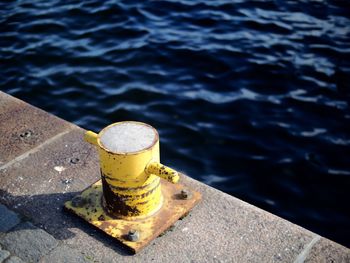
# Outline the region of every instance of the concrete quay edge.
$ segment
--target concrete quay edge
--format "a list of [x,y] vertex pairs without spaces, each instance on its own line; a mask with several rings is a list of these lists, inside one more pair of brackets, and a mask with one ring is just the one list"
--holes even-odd
[[[203,196],[201,203],[186,217],[176,223],[174,228],[155,240],[146,248],[136,255],[131,255],[114,240],[73,215],[62,210],[63,204],[91,184],[99,179],[99,172],[97,150],[83,141],[84,130],[76,126],[0,91],[0,203],[3,211],[0,215],[0,255],[7,255],[3,262],[14,260],[25,262],[244,262],[350,262],[350,253],[349,249],[274,215],[186,176],[182,177],[182,183],[201,192]],[[20,242],[27,236],[32,238],[34,242]],[[15,250],[11,244],[17,245]]]

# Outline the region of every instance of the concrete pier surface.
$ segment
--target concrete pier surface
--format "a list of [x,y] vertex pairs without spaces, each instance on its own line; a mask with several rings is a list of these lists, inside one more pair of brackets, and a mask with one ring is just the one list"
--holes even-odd
[[163,262],[350,262],[350,253],[349,249],[296,225],[186,176],[182,177],[182,182],[202,193],[204,199],[188,216],[176,223],[175,227],[164,235],[154,240],[151,244],[136,255],[132,255],[125,250],[114,240],[77,217],[63,210],[64,202],[71,199],[78,193],[100,178],[97,149],[83,141],[84,130],[77,126],[67,122],[0,91],[0,262]]

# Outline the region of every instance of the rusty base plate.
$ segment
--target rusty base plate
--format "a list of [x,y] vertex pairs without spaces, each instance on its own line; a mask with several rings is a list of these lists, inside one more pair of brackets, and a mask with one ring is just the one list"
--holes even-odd
[[[200,201],[201,197],[200,193],[189,189],[183,185],[179,184],[173,184],[161,179],[161,187],[164,200],[162,208],[155,214],[149,217],[142,219],[129,220],[113,218],[106,213],[102,207],[101,201],[102,199],[102,184],[100,180],[90,186],[79,195],[73,198],[74,207],[71,200],[65,203],[65,208],[77,215],[114,238],[130,249],[132,253],[136,253],[149,244],[153,240],[174,224],[177,220],[187,215],[192,208]],[[132,240],[129,230],[136,230],[138,235],[138,240],[134,241],[129,241]],[[183,189],[187,189],[187,194],[180,194]]]

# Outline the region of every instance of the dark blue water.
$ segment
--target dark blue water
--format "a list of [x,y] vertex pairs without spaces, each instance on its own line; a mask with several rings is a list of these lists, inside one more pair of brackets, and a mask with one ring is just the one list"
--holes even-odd
[[97,131],[114,121],[135,120],[149,123],[159,130],[161,138],[162,162],[197,179],[350,247],[350,214],[349,203],[350,181],[350,5],[345,1],[277,1],[96,1],[31,1],[1,1],[0,8],[0,86],[2,90],[85,128]]

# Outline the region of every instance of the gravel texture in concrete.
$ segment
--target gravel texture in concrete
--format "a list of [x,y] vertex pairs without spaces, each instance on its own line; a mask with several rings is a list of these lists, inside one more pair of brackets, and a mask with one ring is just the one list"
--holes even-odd
[[0,93],[0,133],[1,137],[0,144],[0,168],[8,162],[20,157],[28,151],[33,150],[38,146],[47,140],[60,133],[68,130],[75,126],[48,113],[1,92]]
[[87,256],[85,256],[81,253],[74,249],[72,249],[66,246],[60,246],[58,247],[57,247],[48,254],[41,259],[40,262],[45,263],[69,263],[73,262],[78,263],[91,263],[92,259]]
[[6,260],[4,263],[25,263],[23,260],[16,256],[12,256],[7,259]]
[[13,254],[18,256],[23,259],[29,262],[39,262],[40,258],[44,255],[48,253],[58,245],[58,241],[50,235],[41,229],[34,226],[30,223],[26,222],[19,225],[13,229],[4,236],[0,238],[0,243],[9,251]]
[[325,263],[338,262],[349,263],[350,261],[350,256],[349,249],[346,248],[332,241],[322,238],[320,238],[320,240],[312,246],[308,252],[310,252],[305,255],[305,263]]

